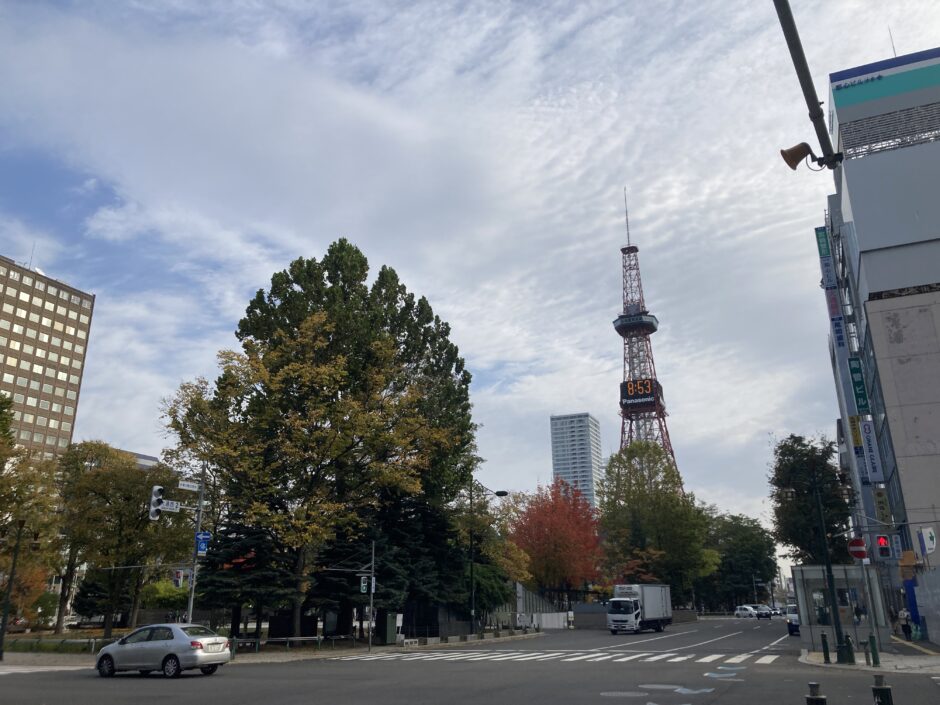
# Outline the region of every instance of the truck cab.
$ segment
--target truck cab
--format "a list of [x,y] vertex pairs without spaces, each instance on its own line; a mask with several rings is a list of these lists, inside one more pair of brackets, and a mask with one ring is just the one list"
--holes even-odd
[[613,598],[608,602],[607,619],[607,627],[613,635],[623,631],[638,632],[640,619],[640,604],[637,599],[623,598]]

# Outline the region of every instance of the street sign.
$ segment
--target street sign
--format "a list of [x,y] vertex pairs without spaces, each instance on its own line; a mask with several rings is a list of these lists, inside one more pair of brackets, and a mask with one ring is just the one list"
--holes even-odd
[[180,502],[173,500],[164,500],[160,507],[161,511],[173,512],[175,513],[180,511]]
[[867,557],[867,552],[865,542],[863,538],[853,538],[848,543],[848,550],[852,558],[863,559]]
[[208,550],[208,545],[211,539],[211,533],[206,531],[200,531],[195,534],[196,548],[198,557],[206,557]]
[[180,489],[192,491],[199,491],[201,486],[199,482],[196,482],[184,480],[180,480],[178,484],[178,488]]

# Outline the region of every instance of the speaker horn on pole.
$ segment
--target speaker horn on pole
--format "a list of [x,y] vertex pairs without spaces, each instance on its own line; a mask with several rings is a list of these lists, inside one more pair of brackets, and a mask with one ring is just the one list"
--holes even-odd
[[790,169],[795,171],[797,167],[808,155],[816,159],[808,143],[802,142],[797,145],[780,151],[781,156]]

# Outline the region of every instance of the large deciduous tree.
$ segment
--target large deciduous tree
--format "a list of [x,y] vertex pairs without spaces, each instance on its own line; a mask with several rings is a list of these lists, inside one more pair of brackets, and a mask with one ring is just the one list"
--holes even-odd
[[610,458],[600,492],[599,514],[604,543],[606,571],[613,582],[656,581],[671,585],[674,603],[682,603],[691,596],[692,583],[698,577],[714,567],[705,550],[704,542],[707,523],[703,510],[695,504],[694,496],[683,491],[681,477],[673,462],[659,444],[637,441]]
[[[289,565],[294,634],[299,634],[301,615],[309,599],[313,576],[327,563],[351,555],[362,556],[371,539],[378,542],[405,522],[419,518],[434,524],[450,524],[443,509],[468,480],[476,460],[469,397],[470,376],[449,337],[449,326],[434,315],[428,302],[409,294],[393,270],[383,266],[371,288],[367,285],[368,263],[360,251],[344,239],[332,244],[322,260],[300,258],[272,277],[270,289],[256,293],[238,327],[242,351],[220,353],[221,373],[213,385],[200,381],[186,384],[165,406],[167,421],[179,444],[212,465],[230,512],[239,519],[230,526],[224,540],[239,542],[250,532],[262,530]],[[392,591],[400,597],[416,591],[443,593],[441,571],[417,571]],[[425,560],[439,563],[438,548],[446,546],[452,528],[427,535],[427,542],[412,542],[412,564]],[[350,581],[323,580],[332,584],[330,599],[347,603],[352,596]]]
[[537,588],[560,595],[583,588],[597,577],[600,559],[599,542],[595,515],[589,503],[579,491],[557,478],[550,487],[541,487],[532,495],[526,498],[520,511],[512,519],[510,539],[530,558],[528,570]]
[[789,556],[801,562],[822,564],[826,545],[833,561],[839,563],[852,562],[846,545],[851,503],[846,501],[846,483],[834,461],[836,444],[824,438],[808,439],[799,435],[792,434],[777,443],[774,449],[774,461],[769,479],[773,504],[774,534],[777,541],[789,547]]

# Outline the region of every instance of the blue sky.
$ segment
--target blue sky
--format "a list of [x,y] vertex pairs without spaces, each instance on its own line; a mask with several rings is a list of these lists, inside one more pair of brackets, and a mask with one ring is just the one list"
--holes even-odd
[[[682,2],[173,2],[4,3],[0,13],[0,252],[97,295],[76,435],[154,455],[165,445],[158,406],[182,381],[214,374],[216,350],[236,346],[232,332],[251,295],[298,255],[319,257],[334,239],[345,236],[361,247],[375,268],[388,263],[447,320],[475,378],[473,390],[484,484],[525,491],[550,480],[549,415],[588,411],[600,419],[605,453],[619,444],[618,390],[623,348],[611,325],[621,307],[622,188],[629,189],[633,240],[639,247],[647,305],[662,323],[653,343],[676,455],[688,489],[723,509],[766,518],[766,480],[773,436],[833,432],[836,410],[826,345],[827,327],[812,228],[822,222],[830,176],[786,169],[776,151],[813,136],[772,3]],[[900,54],[940,46],[940,19],[932,2],[791,1],[821,97],[828,72],[890,57],[889,25]]]

